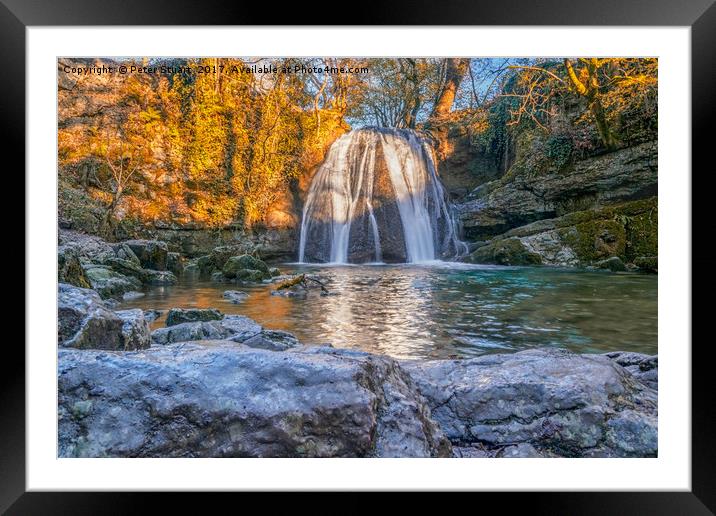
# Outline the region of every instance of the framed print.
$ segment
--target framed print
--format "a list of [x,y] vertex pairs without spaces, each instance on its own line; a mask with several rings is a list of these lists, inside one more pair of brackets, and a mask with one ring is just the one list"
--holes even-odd
[[[694,265],[712,263],[691,250],[711,229],[706,186],[693,190],[691,168],[705,164],[712,100],[716,9],[706,0],[644,8],[638,2],[463,5],[459,2],[365,10],[343,27],[319,9],[309,25],[266,26],[257,7],[179,5],[168,15],[152,1],[140,7],[78,1],[58,5],[2,1],[2,55],[8,74],[0,87],[9,153],[25,147],[26,235],[26,350],[3,390],[6,427],[2,448],[3,509],[14,515],[57,509],[90,513],[107,504],[129,512],[137,495],[88,491],[523,491],[525,503],[545,513],[710,513],[713,509],[712,395],[706,384],[709,347],[691,336],[693,315],[709,309],[691,296]],[[706,294],[712,285],[707,271],[694,287]]]

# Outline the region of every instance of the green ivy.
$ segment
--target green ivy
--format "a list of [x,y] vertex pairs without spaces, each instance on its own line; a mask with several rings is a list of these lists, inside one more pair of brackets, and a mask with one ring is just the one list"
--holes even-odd
[[561,170],[571,162],[574,148],[574,144],[571,136],[564,134],[552,134],[547,139],[545,146],[545,153],[557,170]]

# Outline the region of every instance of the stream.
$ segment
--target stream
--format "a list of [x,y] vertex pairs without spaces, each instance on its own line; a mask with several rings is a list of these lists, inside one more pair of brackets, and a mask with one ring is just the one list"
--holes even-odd
[[[289,331],[306,344],[331,343],[334,347],[351,348],[403,358],[459,358],[545,347],[559,347],[582,353],[600,353],[618,350],[657,354],[657,276],[551,267],[506,267],[443,262],[428,264],[374,265],[345,265],[339,266],[284,264],[279,267],[284,274],[304,272],[317,275],[326,283],[331,295],[321,296],[318,289],[313,289],[304,297],[271,296],[272,284],[217,283],[184,276],[176,286],[147,287],[143,297],[121,303],[120,307],[164,310],[161,317],[152,323],[153,329],[164,325],[166,310],[173,307],[216,308],[227,314],[247,315],[267,328]],[[250,295],[243,303],[233,304],[222,297],[225,290],[241,290]]]

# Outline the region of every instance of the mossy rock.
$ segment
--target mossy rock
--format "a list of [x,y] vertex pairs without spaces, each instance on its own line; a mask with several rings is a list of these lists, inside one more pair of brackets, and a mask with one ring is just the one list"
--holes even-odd
[[254,269],[241,269],[236,272],[235,277],[237,280],[253,282],[259,282],[271,278],[270,274],[266,273],[266,272]]
[[592,263],[614,256],[624,257],[625,253],[626,241],[626,231],[624,226],[615,220],[592,220],[568,228],[564,228],[559,231],[560,238],[574,251],[581,263]]
[[657,256],[642,256],[638,257],[634,260],[634,264],[641,270],[646,272],[657,273],[658,271],[658,260]]
[[152,285],[173,285],[177,283],[177,278],[172,272],[168,271],[160,271],[152,270],[146,269],[148,270],[144,270],[145,283]]
[[129,240],[124,242],[135,254],[144,268],[161,271],[167,271],[167,262],[168,246],[166,242],[155,240],[141,240]]
[[167,252],[167,270],[178,276],[182,275],[184,268],[184,261],[180,253],[174,252]]
[[224,276],[224,275],[222,271],[215,271],[210,274],[210,280],[213,282],[225,282],[229,280]]
[[216,269],[215,265],[210,255],[200,256],[196,261],[196,266],[201,276],[210,276]]
[[128,261],[134,264],[139,267],[142,267],[139,259],[129,246],[122,242],[121,242],[112,246],[115,252],[117,258]]
[[107,257],[102,262],[102,264],[109,267],[120,274],[133,277],[142,282],[147,282],[146,274],[146,270],[142,268],[139,264],[132,261],[116,257]]
[[651,256],[658,256],[658,213],[656,208],[653,209],[647,212],[632,216],[625,216],[624,222],[626,226],[627,236],[626,259],[631,261],[638,257]]
[[67,229],[72,229],[91,234],[98,234],[102,228],[102,223],[105,213],[105,208],[102,203],[93,198],[81,189],[75,187],[71,185],[64,179],[58,180],[58,216],[63,225]]
[[166,322],[166,326],[172,326],[189,322],[203,322],[207,321],[220,320],[224,318],[224,314],[217,309],[213,308],[200,309],[192,308],[185,309],[181,308],[173,308],[168,311]]
[[504,265],[537,265],[542,264],[542,259],[539,254],[529,251],[519,239],[515,238],[509,238],[493,242],[479,248],[470,255],[470,261],[477,263],[482,263]]
[[[578,260],[580,265],[595,265],[599,262],[615,257],[624,263],[633,263],[637,257],[656,257],[658,253],[658,199],[654,197],[596,209],[570,213],[558,218],[537,221],[511,230],[475,250],[470,257],[471,261],[479,263],[492,263],[510,265],[529,265],[541,263],[551,263],[548,258],[542,258],[539,250],[531,246],[527,247],[521,241],[544,233],[556,231],[558,237],[565,246],[570,248]],[[651,270],[647,264],[644,270]]]
[[243,256],[250,250],[250,246],[247,244],[231,244],[213,248],[209,256],[215,268],[216,269],[221,270],[229,259],[236,256]]
[[97,291],[103,299],[114,297],[119,298],[126,292],[140,290],[142,285],[138,279],[130,276],[123,275],[107,267],[101,266],[91,266],[84,269],[85,273],[93,289]]
[[[266,279],[271,277],[269,269],[265,262],[246,254],[244,255],[230,257],[226,262],[223,268],[224,275],[228,278],[238,278],[239,272],[247,270],[252,271],[259,271],[263,274],[261,279]],[[250,273],[241,273],[246,276],[250,276]]]
[[619,272],[626,271],[626,267],[623,261],[618,256],[614,256],[607,259],[599,261],[594,264],[597,268],[610,270],[613,272]]
[[81,264],[77,251],[73,247],[63,246],[58,247],[58,281],[61,283],[66,283],[83,288],[91,288],[91,285]]

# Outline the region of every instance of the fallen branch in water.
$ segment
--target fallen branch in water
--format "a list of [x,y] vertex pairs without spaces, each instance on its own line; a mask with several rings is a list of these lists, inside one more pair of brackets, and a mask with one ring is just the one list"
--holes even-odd
[[309,287],[307,281],[311,281],[317,283],[320,287],[322,292],[326,294],[330,294],[324,283],[314,278],[308,277],[304,274],[301,274],[286,280],[280,283],[276,286],[274,290],[277,291],[287,289],[297,285],[301,285],[304,289],[308,290]]
[[289,288],[294,286],[300,284],[305,287],[303,284],[305,283],[305,274],[301,274],[295,277],[285,280],[277,285],[276,284],[275,290],[281,290]]

